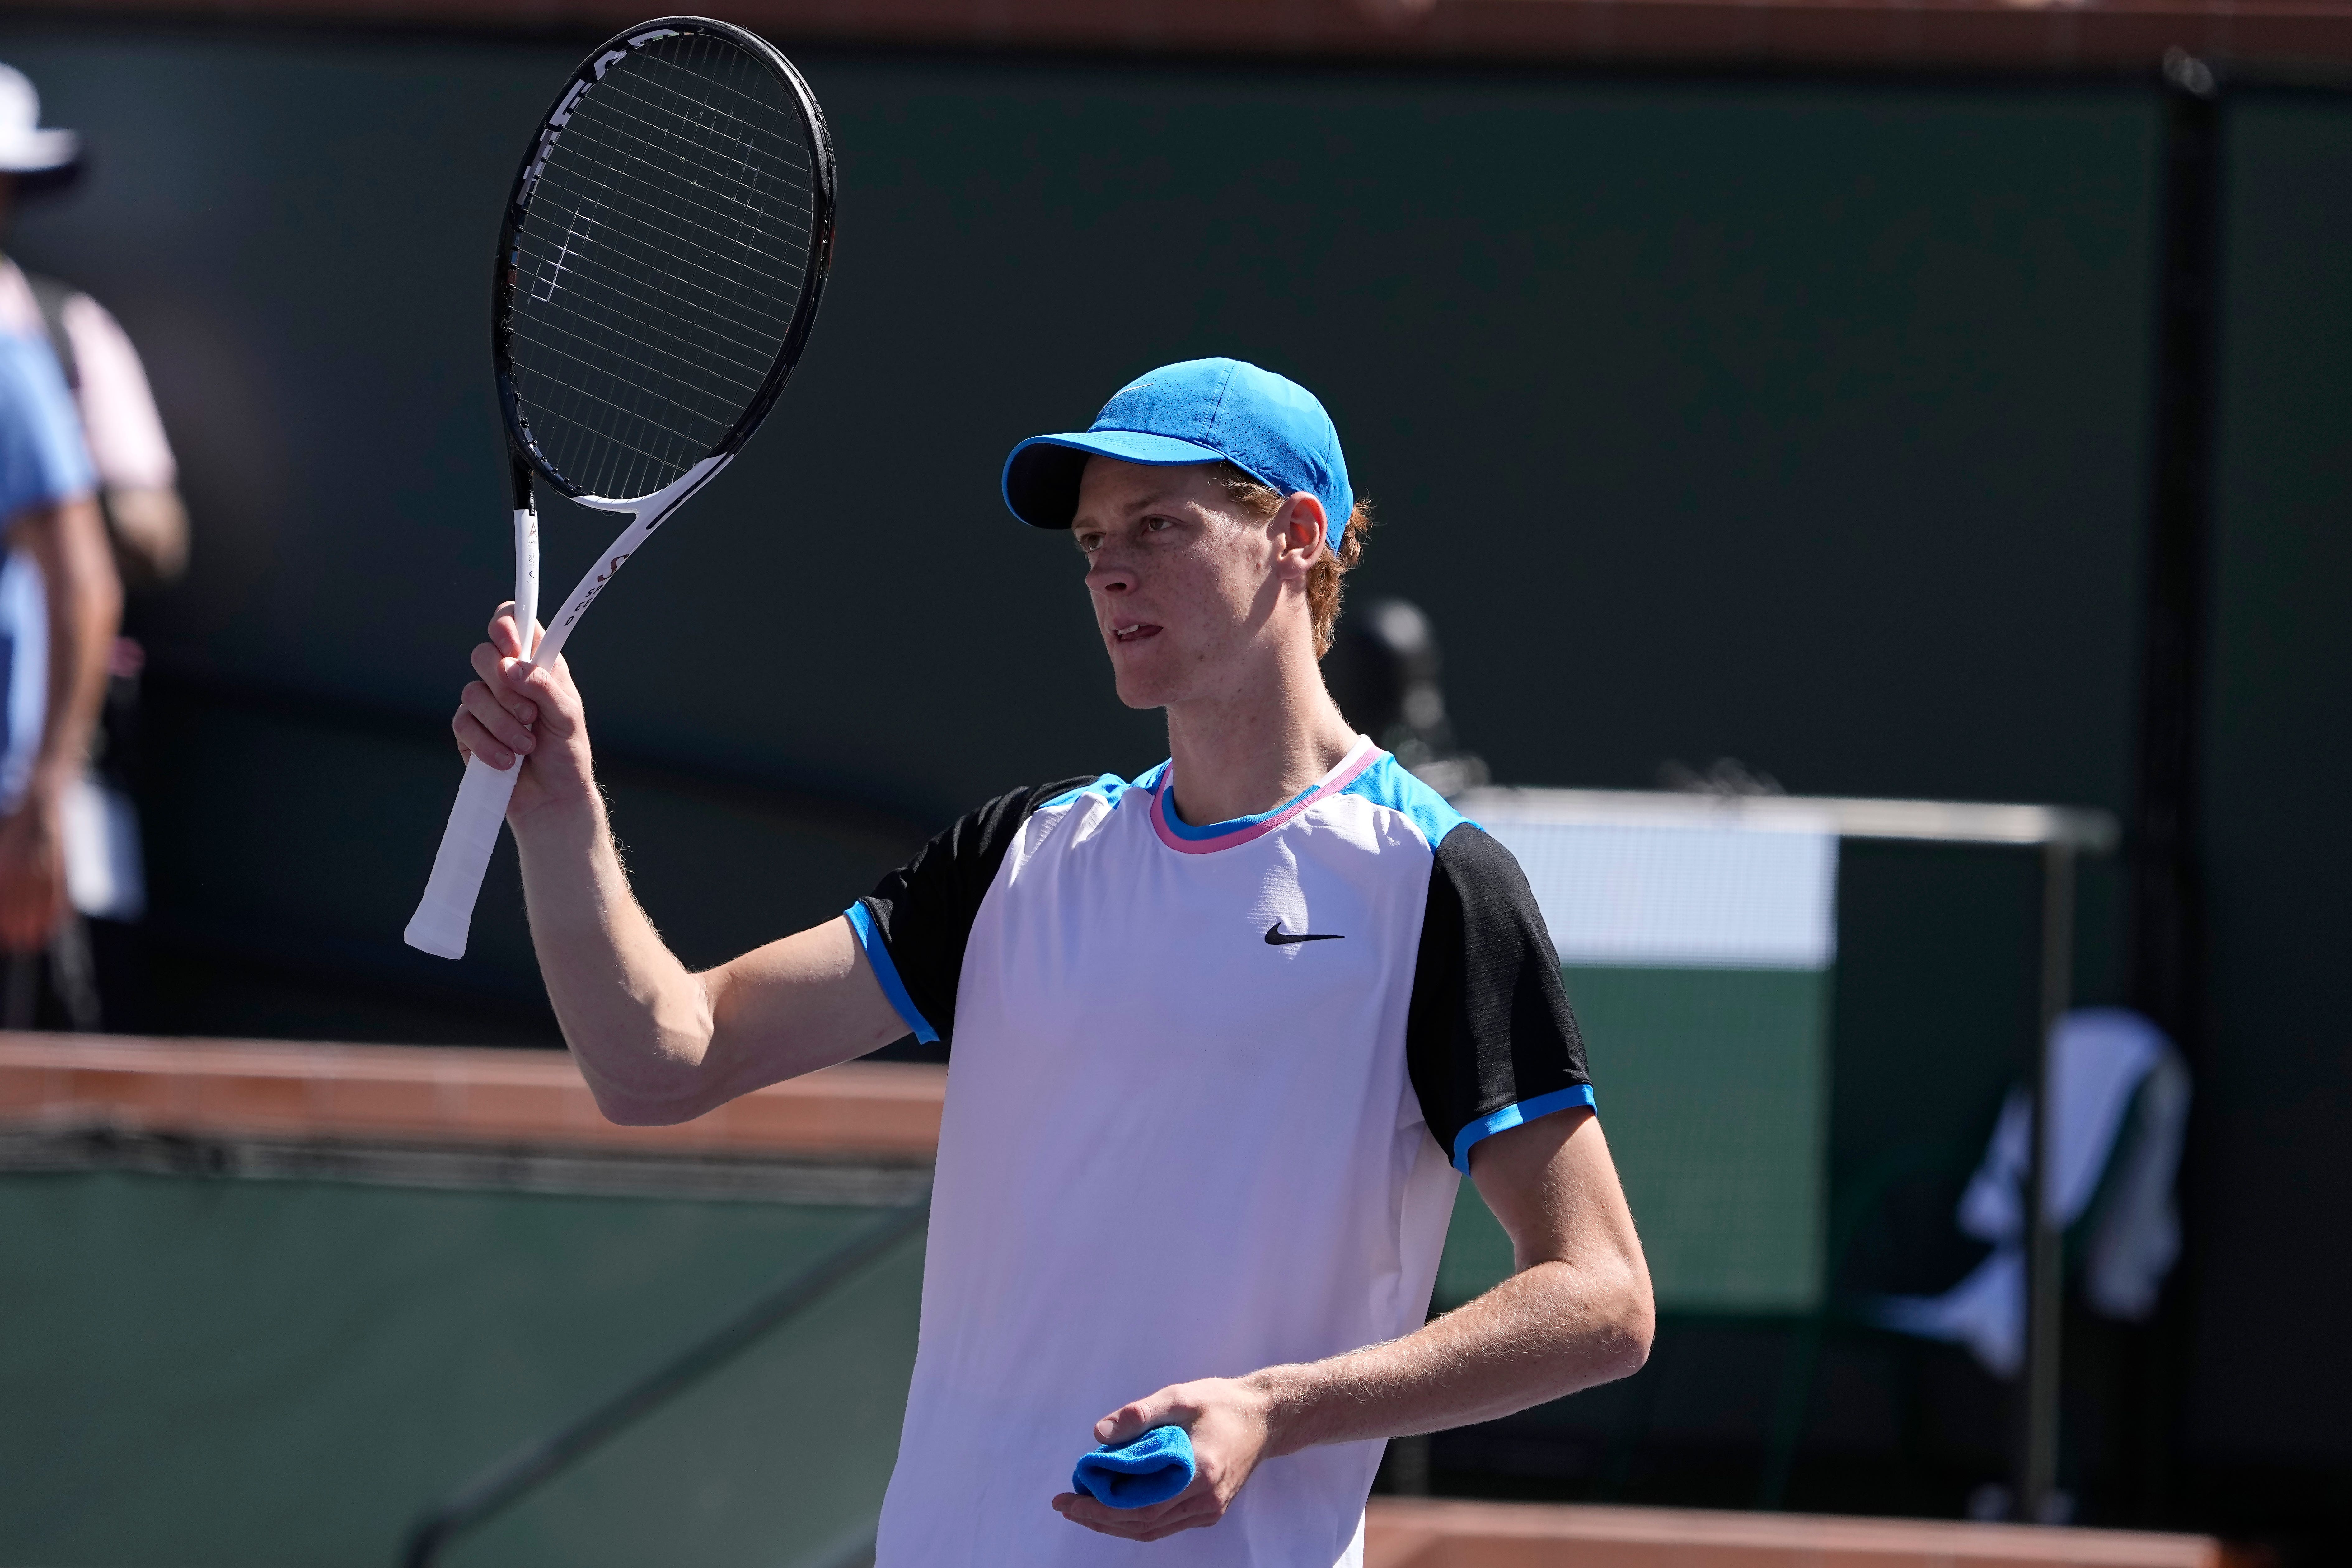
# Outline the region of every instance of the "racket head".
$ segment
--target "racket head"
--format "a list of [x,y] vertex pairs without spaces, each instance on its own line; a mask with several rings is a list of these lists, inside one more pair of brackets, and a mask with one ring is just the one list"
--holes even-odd
[[803,78],[781,52],[749,30],[710,18],[668,16],[619,32],[583,60],[536,129],[518,171],[501,223],[493,282],[493,360],[503,416],[513,452],[562,495],[591,504],[625,505],[661,492],[707,460],[737,452],[772,405],[808,339],[829,265],[835,225],[835,158],[822,110]]

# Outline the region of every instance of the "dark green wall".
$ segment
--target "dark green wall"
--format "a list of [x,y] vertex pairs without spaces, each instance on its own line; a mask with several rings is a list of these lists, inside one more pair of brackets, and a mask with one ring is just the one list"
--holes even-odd
[[[202,1568],[389,1568],[409,1525],[467,1483],[651,1373],[874,1223],[878,1210],[185,1176],[16,1171],[0,1177],[0,1563]],[[907,1243],[470,1536],[446,1557],[460,1565],[828,1563],[879,1508],[911,1369],[921,1249]]]
[[2352,1289],[2352,1248],[2343,1242],[2352,1188],[2344,1129],[2352,1121],[2352,1033],[2342,1002],[2352,931],[2352,836],[2343,805],[2352,759],[2346,721],[2352,710],[2352,104],[2341,98],[2254,100],[2231,116],[2222,431],[2202,825],[2209,908],[2212,1034],[2189,1194],[2197,1258],[2190,1441],[2218,1460],[2249,1466],[2323,1459],[2335,1479],[2299,1501],[2352,1526],[2352,1500],[2340,1484],[2352,1456],[2340,1410],[2352,1393],[2352,1350],[2343,1331]]

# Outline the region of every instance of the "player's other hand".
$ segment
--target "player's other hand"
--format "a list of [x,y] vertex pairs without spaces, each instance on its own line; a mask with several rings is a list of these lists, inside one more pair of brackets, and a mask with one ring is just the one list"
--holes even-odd
[[65,916],[67,893],[60,808],[55,794],[37,789],[27,795],[16,812],[0,823],[0,949],[19,952],[37,951],[46,945]]
[[1267,1450],[1272,1433],[1272,1402],[1267,1394],[1248,1380],[1211,1379],[1166,1387],[1106,1415],[1094,1428],[1095,1442],[1118,1447],[1156,1427],[1171,1425],[1186,1428],[1195,1455],[1196,1475],[1192,1486],[1165,1502],[1139,1509],[1113,1509],[1087,1495],[1065,1492],[1053,1498],[1051,1505],[1067,1520],[1105,1534],[1135,1541],[1153,1542],[1184,1530],[1211,1526],[1221,1520]]
[[522,765],[507,814],[516,824],[536,815],[591,805],[595,797],[583,707],[562,658],[544,668],[524,663],[520,632],[511,602],[502,605],[488,626],[489,640],[476,647],[470,659],[478,679],[466,687],[451,726],[460,752],[502,771]]

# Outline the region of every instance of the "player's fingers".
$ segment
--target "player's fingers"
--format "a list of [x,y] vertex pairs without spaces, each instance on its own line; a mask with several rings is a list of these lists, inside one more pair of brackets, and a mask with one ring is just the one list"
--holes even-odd
[[1090,1499],[1081,1499],[1070,1506],[1059,1510],[1069,1522],[1108,1535],[1127,1539],[1139,1539],[1140,1527],[1120,1510],[1110,1510]]
[[488,635],[492,644],[502,656],[509,658],[520,658],[525,656],[515,602],[509,600],[500,605],[489,623]]
[[517,691],[541,700],[560,699],[571,690],[568,668],[559,655],[551,668],[513,660],[501,661],[501,668],[506,684]]
[[1108,1528],[1132,1523],[1131,1511],[1112,1510],[1091,1496],[1081,1493],[1063,1493],[1052,1499],[1052,1506],[1067,1519],[1097,1528]]
[[538,706],[528,689],[518,689],[515,671],[525,668],[508,657],[498,654],[490,644],[476,646],[472,658],[472,664],[486,690],[495,694],[497,700],[524,724],[534,722],[539,715]]
[[1139,1542],[1157,1541],[1187,1529],[1198,1528],[1214,1522],[1219,1514],[1213,1508],[1150,1518],[1136,1517],[1146,1510],[1111,1510],[1098,1523],[1094,1518],[1079,1521],[1102,1533]]
[[1115,1410],[1095,1424],[1097,1442],[1115,1446],[1126,1443],[1161,1425],[1182,1424],[1197,1414],[1189,1405],[1174,1397],[1173,1390],[1164,1389]]
[[1161,1534],[1211,1521],[1221,1512],[1213,1490],[1197,1482],[1194,1487],[1164,1502],[1136,1509],[1114,1509],[1083,1494],[1065,1493],[1053,1499],[1055,1508],[1071,1521],[1105,1533],[1135,1540],[1157,1540]]
[[1130,1517],[1141,1530],[1155,1531],[1219,1510],[1213,1488],[1205,1477],[1196,1477],[1192,1483],[1177,1495],[1160,1503],[1129,1511]]
[[469,756],[478,756],[492,768],[504,772],[515,764],[519,753],[498,740],[472,712],[461,708],[453,720],[452,729],[461,751]]
[[538,715],[533,726],[541,738],[568,739],[579,733],[584,723],[584,707],[563,660],[559,657],[549,666],[507,664],[503,676],[509,689],[538,706]]
[[537,748],[538,739],[530,723],[515,715],[501,699],[482,683],[477,681],[467,688],[461,699],[461,708],[473,717],[496,740],[509,750],[529,754]]
[[1141,1530],[1133,1538],[1142,1542],[1155,1542],[1186,1530],[1206,1527],[1214,1523],[1222,1517],[1222,1510],[1212,1507],[1204,1507]]

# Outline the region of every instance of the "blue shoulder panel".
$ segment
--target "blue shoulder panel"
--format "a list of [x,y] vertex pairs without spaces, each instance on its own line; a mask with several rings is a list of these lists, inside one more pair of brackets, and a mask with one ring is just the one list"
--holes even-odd
[[1131,787],[1126,781],[1114,774],[1103,773],[1091,783],[1077,787],[1037,805],[1033,810],[1032,815],[1072,803],[1084,794],[1100,794],[1113,808],[1117,806],[1123,793]]
[[1424,836],[1433,851],[1453,829],[1468,820],[1450,805],[1443,796],[1400,764],[1392,754],[1385,754],[1346,787],[1343,794],[1360,795],[1405,815]]
[[924,1044],[937,1043],[939,1036],[912,1001],[884,942],[879,940],[871,914],[861,899],[844,911],[890,1005],[915,1037]]

